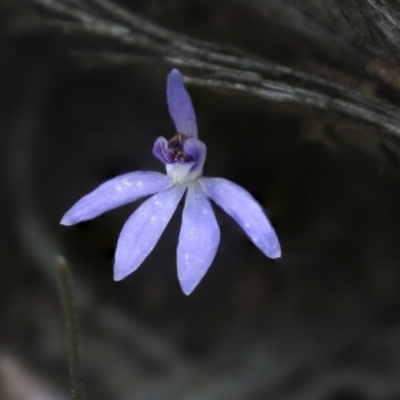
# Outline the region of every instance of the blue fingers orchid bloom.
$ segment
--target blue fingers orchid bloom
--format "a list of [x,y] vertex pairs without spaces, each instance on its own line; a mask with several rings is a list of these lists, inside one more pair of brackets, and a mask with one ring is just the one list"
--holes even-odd
[[213,261],[219,245],[220,237],[220,230],[210,203],[210,198],[239,224],[254,244],[269,258],[279,258],[281,254],[280,245],[276,234],[260,205],[246,190],[232,182],[221,178],[206,178],[201,175],[206,156],[206,145],[198,139],[196,117],[190,97],[184,85],[181,73],[174,68],[168,75],[167,86],[167,98],[169,111],[178,133],[168,142],[163,136],[157,139],[153,148],[153,155],[165,164],[167,174],[139,171],[125,174],[109,180],[78,201],[62,218],[61,224],[69,226],[95,217],[107,211],[134,201],[145,196],[154,195],[142,203],[126,222],[119,237],[115,255],[114,280],[121,280],[136,270],[154,248],[182,198],[186,192],[177,252],[178,277],[183,291],[187,296],[194,290],[204,276]]

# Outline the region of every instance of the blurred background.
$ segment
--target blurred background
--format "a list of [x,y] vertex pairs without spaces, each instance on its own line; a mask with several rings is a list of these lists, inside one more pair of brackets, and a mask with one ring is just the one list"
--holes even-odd
[[[121,227],[140,201],[113,211],[91,221],[69,228],[58,225],[61,217],[73,203],[107,179],[133,170],[165,170],[150,152],[157,136],[171,137],[175,132],[167,110],[165,90],[167,72],[180,63],[166,59],[171,56],[184,58],[185,50],[172,50],[178,39],[134,28],[131,39],[124,37],[126,18],[111,10],[101,9],[102,1],[0,0],[0,256],[0,400],[61,400],[70,398],[65,328],[58,293],[54,257],[60,253],[70,262],[81,329],[83,375],[88,399],[105,400],[400,400],[400,237],[399,78],[395,29],[382,34],[379,23],[389,10],[396,24],[391,2],[384,0],[374,15],[364,1],[306,1],[121,0],[115,3],[128,13],[179,35],[183,42],[224,54],[237,54],[289,68],[291,72],[275,79],[289,88],[310,82],[321,82],[321,88],[309,86],[310,93],[322,93],[330,98],[318,108],[303,94],[294,102],[275,97],[265,99],[255,96],[247,86],[241,91],[205,84],[204,79],[219,77],[210,72],[182,67],[195,106],[201,138],[208,146],[204,175],[228,178],[249,190],[264,205],[281,241],[283,256],[277,261],[266,259],[233,221],[215,206],[222,242],[213,265],[194,293],[188,297],[181,292],[176,273],[176,249],[180,223],[181,205],[152,254],[135,273],[119,283],[112,280],[113,253]],[[349,91],[349,99],[362,110],[357,117],[348,104],[340,113],[331,108],[339,92],[335,84]],[[372,122],[371,112],[391,109],[392,128],[386,130],[383,118]],[[95,34],[91,29],[105,26],[110,23],[112,35]],[[145,41],[156,38],[165,48],[159,50]],[[251,74],[242,64],[231,67],[241,73]],[[86,13],[94,20],[87,23],[75,13]],[[229,82],[237,83],[235,73]]]

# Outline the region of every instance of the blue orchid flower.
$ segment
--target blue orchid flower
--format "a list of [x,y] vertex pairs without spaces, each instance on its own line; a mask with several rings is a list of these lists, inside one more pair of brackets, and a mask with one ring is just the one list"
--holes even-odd
[[198,139],[196,117],[191,100],[183,82],[183,77],[177,69],[173,69],[168,75],[167,84],[167,98],[169,111],[178,133],[168,142],[163,136],[157,139],[153,148],[153,155],[165,164],[167,174],[139,171],[128,173],[109,180],[78,201],[62,218],[61,224],[69,226],[98,216],[110,210],[134,201],[145,196],[154,195],[142,203],[126,222],[119,237],[115,255],[114,280],[119,281],[136,270],[146,258],[155,246],[181,200],[186,192],[177,252],[178,277],[183,291],[187,296],[194,290],[206,273],[214,259],[220,242],[220,230],[210,203],[210,198],[239,224],[254,244],[268,257],[277,258],[281,256],[280,244],[276,234],[260,205],[245,189],[225,179],[202,177],[202,171],[206,156],[206,145]]

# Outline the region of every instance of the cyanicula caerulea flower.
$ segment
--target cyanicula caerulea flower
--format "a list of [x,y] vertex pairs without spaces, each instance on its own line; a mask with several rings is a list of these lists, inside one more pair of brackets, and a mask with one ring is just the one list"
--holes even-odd
[[185,193],[186,195],[177,250],[177,260],[178,276],[183,292],[188,295],[195,289],[209,268],[216,254],[220,240],[220,230],[209,200],[211,199],[236,221],[246,233],[252,242],[268,257],[277,258],[281,256],[280,244],[274,230],[259,204],[246,190],[232,182],[221,178],[206,178],[201,175],[206,156],[206,146],[198,137],[196,117],[190,97],[183,83],[183,77],[178,70],[174,69],[168,74],[167,87],[167,99],[170,114],[175,124],[177,133],[168,142],[163,136],[157,139],[153,148],[153,155],[165,164],[167,174],[137,171],[119,176],[106,182],[77,202],[64,216],[60,223],[64,225],[72,225],[95,217],[107,211],[134,201],[144,196],[153,195],[143,203],[130,217],[125,224],[119,237],[115,255],[114,280],[121,280],[138,268],[153,249]]

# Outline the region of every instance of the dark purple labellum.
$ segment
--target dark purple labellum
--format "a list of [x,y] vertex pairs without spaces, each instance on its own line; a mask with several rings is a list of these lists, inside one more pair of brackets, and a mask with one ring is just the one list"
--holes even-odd
[[168,143],[168,161],[174,163],[184,163],[193,161],[193,157],[188,154],[183,150],[183,146],[186,141],[189,137],[182,133],[177,133]]
[[184,144],[185,142],[189,137],[186,135],[181,133],[177,133],[173,138],[168,141],[168,152],[171,157],[173,163],[177,162],[180,163],[184,163],[193,161],[193,157],[186,153],[183,149]]
[[158,159],[166,164],[172,164],[179,163],[183,164],[195,161],[192,155],[188,154],[184,149],[185,143],[189,138],[186,134],[177,133],[172,139],[168,141],[164,137],[159,137],[156,141],[153,148],[153,155]]

